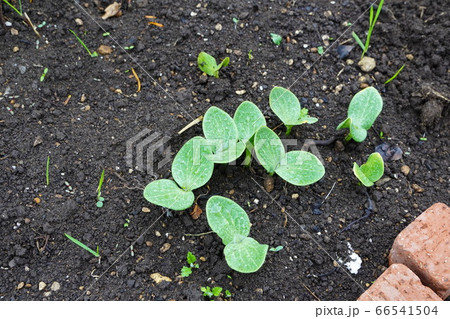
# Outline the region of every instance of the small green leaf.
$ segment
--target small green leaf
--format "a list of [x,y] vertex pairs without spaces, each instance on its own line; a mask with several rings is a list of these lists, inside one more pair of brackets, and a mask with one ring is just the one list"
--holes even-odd
[[203,295],[210,298],[213,297],[213,292],[212,294],[211,290],[209,286],[205,287],[201,287],[201,291],[203,292]]
[[348,136],[357,142],[361,142],[367,137],[367,130],[371,127],[383,108],[383,101],[378,91],[374,87],[369,87],[357,93],[352,99],[349,106],[347,119],[338,125],[337,130],[344,128],[349,128],[350,132]]
[[266,126],[261,126],[258,130],[255,135],[254,141],[254,145],[257,158],[262,166],[267,170],[269,174],[273,174],[276,169],[285,155],[284,147],[279,137],[270,129]]
[[383,176],[384,172],[384,163],[383,159],[379,153],[375,152],[370,155],[366,163],[360,167],[354,162],[353,170],[355,175],[361,182],[363,184],[367,187],[373,186],[375,182],[379,180]]
[[260,127],[266,125],[266,121],[263,114],[257,106],[251,102],[247,101],[243,101],[236,110],[233,118],[237,128],[238,132],[238,136],[241,141],[245,143],[253,136]]
[[190,265],[195,263],[197,259],[196,260],[196,256],[191,252],[188,252],[187,255],[187,263],[190,264]]
[[99,248],[97,245],[97,251],[95,251],[91,249],[86,245],[78,240],[71,236],[66,233],[64,235],[70,240],[74,243],[80,247],[84,249],[96,257],[99,257]]
[[278,175],[291,184],[299,186],[306,186],[315,183],[323,177],[325,173],[325,168],[317,157],[311,153],[303,151],[292,151],[287,153],[285,159],[284,157],[279,166],[275,171]]
[[212,175],[214,167],[214,163],[206,159],[206,155],[211,154],[212,149],[208,142],[203,138],[198,136],[191,139],[183,145],[175,157],[172,164],[172,175],[174,179],[183,190],[190,191],[199,188],[208,182]]
[[96,205],[98,208],[102,208],[104,204],[102,201],[98,201],[96,204]]
[[270,33],[271,38],[274,44],[279,45],[280,45],[282,41],[282,37],[279,35],[274,33]]
[[275,247],[275,248],[273,247],[268,250],[272,252],[277,252],[283,249],[284,247],[280,245],[280,246]]
[[232,242],[225,246],[224,253],[227,263],[232,269],[242,273],[250,273],[255,272],[263,265],[269,246],[260,244],[254,239],[240,235],[236,235]]
[[198,66],[200,70],[211,76],[214,76],[216,71],[217,71],[217,63],[215,58],[205,52],[201,52],[199,53],[197,63],[198,61]]
[[222,61],[219,65],[218,64],[217,70],[219,70],[223,67],[229,66],[228,65],[230,61],[229,57],[227,57],[223,60]]
[[318,55],[323,55],[324,53],[324,48],[321,46],[320,45],[317,49],[317,52],[320,54]]
[[216,297],[220,296],[222,289],[222,287],[215,287],[213,288],[212,289],[212,294]]
[[250,222],[247,214],[240,206],[230,199],[220,196],[212,196],[208,201],[206,205],[207,220],[210,228],[220,236],[225,246],[226,245],[231,242],[236,235],[248,236],[250,229]]
[[278,116],[285,125],[297,125],[297,121],[300,117],[301,109],[300,103],[297,97],[290,91],[284,88],[280,87],[274,87],[271,91],[269,97],[269,103],[270,107],[274,113]]
[[225,291],[225,296],[226,298],[230,298],[232,295],[230,291],[228,290]]
[[184,191],[178,187],[178,186],[174,181],[165,179],[161,179],[152,182],[147,185],[144,190],[144,198],[148,201],[154,204],[174,210],[183,210],[189,208],[193,203],[195,198],[193,193],[190,191]]
[[183,266],[181,270],[181,277],[189,277],[192,273],[192,269],[190,267],[184,266]]

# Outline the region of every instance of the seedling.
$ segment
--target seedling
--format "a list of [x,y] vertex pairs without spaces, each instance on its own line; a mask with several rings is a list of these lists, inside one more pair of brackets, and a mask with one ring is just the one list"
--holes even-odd
[[210,298],[208,299],[212,299],[215,297],[221,296],[220,295],[223,289],[222,287],[215,287],[211,289],[209,286],[205,286],[207,287],[201,287],[201,291],[202,291],[204,296]]
[[232,20],[235,25],[235,29],[236,29],[238,22],[239,24],[239,19],[234,17],[233,16]]
[[184,144],[173,160],[172,167],[172,174],[174,181],[166,179],[156,180],[147,185],[144,190],[144,198],[154,204],[174,210],[183,210],[189,208],[193,203],[195,198],[192,190],[199,188],[208,182],[212,175],[214,167],[214,163],[206,159],[206,155],[212,154],[212,148],[208,146],[205,139],[201,137],[194,137]]
[[104,37],[106,37],[110,35],[110,32],[106,32],[101,35]]
[[199,266],[196,262],[197,259],[196,258],[194,254],[190,252],[188,252],[187,255],[187,264],[188,262],[189,266],[183,266],[181,270],[181,276],[184,277],[189,277],[192,272],[192,269],[195,268],[199,268]]
[[[19,0],[19,9],[18,9],[8,1],[7,0],[4,0],[2,1],[6,4],[22,18],[33,30],[38,37],[40,37],[40,35],[35,26],[32,22],[27,13],[23,11],[22,6],[21,0]],[[0,7],[0,20],[3,24],[4,20],[3,15],[2,13],[2,10]]]
[[364,52],[365,47],[364,43],[361,40],[357,34],[353,31],[352,34],[352,36],[357,43],[361,48]]
[[261,126],[256,133],[254,141],[256,155],[260,163],[267,171],[272,176],[275,172],[282,178],[293,185],[302,186],[313,184],[319,180],[324,176],[325,171],[324,167],[318,158],[311,153],[303,151],[291,151],[286,153],[281,140],[271,129],[266,126]]
[[248,236],[251,225],[248,217],[246,213],[240,206],[230,199],[220,196],[212,196],[208,201],[206,205],[207,221],[212,230],[217,233],[225,246],[224,253],[228,266],[234,270],[243,273],[249,273],[256,272],[264,263],[268,248],[268,245],[259,244],[256,240]]
[[272,252],[277,252],[283,249],[284,247],[280,245],[281,246],[274,247],[272,247],[268,250]]
[[274,33],[270,33],[271,38],[274,44],[276,44],[278,46],[280,45],[282,41],[282,37],[279,35]]
[[49,174],[50,160],[50,156],[47,157],[46,170],[46,183],[48,187],[49,184]]
[[269,103],[272,110],[281,120],[285,125],[287,129],[286,135],[289,135],[293,126],[302,124],[306,123],[311,124],[316,122],[319,120],[317,118],[308,116],[308,109],[304,108],[302,109],[299,101],[297,97],[290,91],[284,88],[280,87],[274,87],[271,91],[269,97]]
[[222,67],[226,67],[229,63],[230,59],[227,56],[218,66],[215,58],[205,52],[200,52],[200,53],[197,60],[199,69],[209,75],[218,78],[219,76],[219,71]]
[[406,66],[404,65],[406,64],[402,65],[398,71],[389,79],[385,82],[383,83],[386,84],[387,84],[396,78],[403,69]]
[[48,68],[45,68],[40,78],[40,82],[43,82],[48,71]]
[[379,152],[375,152],[370,155],[366,163],[359,167],[355,161],[353,167],[353,171],[355,175],[360,181],[364,186],[369,187],[373,186],[375,182],[379,180],[383,176],[384,172],[384,162],[382,157]]
[[64,235],[70,240],[74,243],[80,247],[84,249],[96,257],[100,257],[99,251],[99,247],[97,245],[97,251],[95,251],[91,249],[83,243],[74,238],[66,233]]
[[364,45],[362,45],[362,42],[357,35],[353,32],[352,34],[357,43],[362,47],[363,51],[361,56],[361,60],[367,52],[369,47],[372,33],[375,26],[378,18],[383,6],[384,0],[381,0],[378,5],[377,11],[376,12],[374,17],[374,11],[373,6],[370,7],[369,16],[369,31],[368,29],[366,40]]
[[369,130],[380,113],[383,106],[383,101],[378,91],[374,87],[369,87],[357,93],[352,99],[349,106],[347,119],[338,125],[337,130],[345,128],[349,128],[349,133],[345,139],[345,143],[352,139],[357,142],[363,142],[367,136],[367,130]]
[[226,298],[231,298],[232,296],[231,292],[228,290],[226,290],[224,295],[225,295]]
[[91,57],[97,57],[98,55],[98,53],[94,51],[95,52],[91,52],[84,42],[78,36],[73,30],[69,29],[70,32],[75,36],[78,41],[88,53]]
[[253,58],[252,51],[252,50],[251,48],[248,52],[248,64],[252,59],[253,61],[254,56]]
[[101,196],[101,190],[104,180],[104,174],[105,172],[103,168],[97,189],[97,201],[96,206],[99,208],[103,207],[103,203],[105,199],[102,197]]
[[123,48],[126,50],[130,50],[134,49],[134,45],[130,45],[132,46],[127,46]]
[[321,46],[320,45],[317,49],[317,52],[320,54],[318,55],[323,55],[324,53],[324,48]]
[[124,228],[128,228],[129,227],[130,219],[126,218],[125,221],[125,223],[123,225]]

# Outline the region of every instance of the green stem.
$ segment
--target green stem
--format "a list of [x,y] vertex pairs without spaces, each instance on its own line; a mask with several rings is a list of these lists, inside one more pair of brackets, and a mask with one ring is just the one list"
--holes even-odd
[[287,128],[286,132],[286,136],[289,136],[291,132],[293,125],[286,125],[286,130]]
[[344,143],[348,143],[351,139],[352,138],[350,134],[349,134],[345,137],[344,142]]
[[[3,2],[4,2],[18,14],[22,17],[23,17],[23,14],[16,8],[10,3],[6,0],[3,0]],[[21,7],[21,2],[20,5]]]

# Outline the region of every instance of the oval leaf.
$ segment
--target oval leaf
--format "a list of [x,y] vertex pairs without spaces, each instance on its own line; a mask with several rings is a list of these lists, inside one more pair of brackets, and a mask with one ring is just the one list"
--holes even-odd
[[208,201],[206,205],[206,214],[208,223],[211,229],[216,232],[223,242],[225,246],[232,241],[236,235],[247,236],[250,230],[250,222],[247,214],[240,206],[230,199],[220,196],[212,196]]
[[309,185],[315,183],[323,177],[325,173],[325,169],[323,165],[317,157],[311,153],[303,151],[292,151],[287,153],[285,158],[281,162],[279,167],[275,171],[278,175],[288,182],[294,185],[301,186]]
[[269,97],[269,102],[270,106],[273,111],[281,120],[285,125],[298,125],[297,121],[300,116],[301,107],[298,98],[290,91],[284,88],[280,87],[274,87],[271,91]]
[[161,179],[150,183],[145,187],[144,192],[144,198],[148,201],[156,205],[168,208],[174,210],[184,210],[190,207],[193,203],[195,198],[193,192],[189,191],[187,192],[180,189],[174,181],[165,179]]
[[367,187],[371,186],[383,176],[384,172],[384,162],[382,157],[380,153],[376,152],[370,155],[367,162],[360,167],[355,163],[353,169],[354,173],[359,180]]
[[260,127],[266,125],[266,121],[263,114],[257,106],[253,103],[249,101],[243,101],[237,109],[234,115],[234,119],[238,132],[238,136],[241,141],[245,143],[251,138]]
[[224,252],[225,258],[229,267],[236,271],[243,273],[249,273],[256,272],[263,264],[265,260],[268,249],[268,245],[263,244],[259,244],[255,239],[249,237],[237,236],[234,240],[225,247]]
[[285,156],[285,152],[284,147],[279,137],[272,130],[265,126],[261,126],[258,130],[255,135],[254,141],[254,145],[257,158],[261,165],[271,174],[273,173],[280,163],[282,158]]
[[214,163],[206,159],[206,155],[211,154],[211,147],[208,143],[208,141],[201,137],[194,137],[184,144],[175,157],[172,166],[172,175],[174,179],[183,190],[190,191],[206,184],[212,175],[214,167]]
[[378,91],[373,87],[369,87],[357,93],[352,99],[349,106],[348,113],[348,117],[352,119],[353,124],[358,127],[367,130],[370,128],[380,113],[382,109],[383,103],[382,99]]
[[203,129],[204,136],[209,140],[238,140],[238,134],[235,122],[233,120],[228,113],[212,105],[207,111],[204,116],[202,125]]
[[198,56],[198,60],[197,60],[200,70],[211,76],[215,76],[215,74],[217,70],[217,63],[214,57],[210,55],[205,52],[201,52]]

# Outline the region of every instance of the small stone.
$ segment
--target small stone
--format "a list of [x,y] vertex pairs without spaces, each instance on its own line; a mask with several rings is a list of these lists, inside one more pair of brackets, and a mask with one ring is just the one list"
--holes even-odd
[[342,141],[337,140],[335,143],[335,149],[337,152],[341,152],[345,150],[345,147]]
[[289,59],[287,63],[287,64],[291,66],[292,65],[294,64],[294,60],[293,59]]
[[44,293],[44,297],[49,297],[50,296],[52,292],[51,291],[47,291],[45,292]]
[[150,213],[151,209],[150,211],[150,208],[146,207],[142,207],[141,211],[142,209],[142,212],[146,213]]
[[236,93],[238,95],[242,95],[246,93],[246,90],[237,90]]
[[346,62],[347,65],[353,65],[354,63],[355,62],[351,59],[347,59]]
[[233,189],[229,191],[229,195],[234,195],[235,191],[234,189]]
[[41,200],[39,197],[34,198],[33,200],[36,204],[40,204]]
[[154,244],[150,241],[146,241],[146,243],[145,243],[147,247],[152,247],[153,245]]
[[406,165],[404,165],[401,167],[401,171],[406,177],[410,172],[410,167]]
[[13,36],[17,36],[19,33],[19,31],[13,28],[11,28],[10,31]]
[[263,292],[263,289],[261,288],[256,288],[255,291],[257,294],[261,294],[262,296]]
[[200,84],[206,84],[208,80],[208,76],[204,74],[202,74],[199,79]]
[[324,16],[328,18],[333,16],[333,15],[331,10],[326,11],[324,12]]
[[46,283],[45,283],[41,281],[41,283],[40,281],[38,287],[39,291],[43,291],[41,290],[45,289],[46,285]]
[[420,193],[424,192],[424,189],[418,185],[416,184],[412,184],[412,188],[416,191],[414,192]]
[[83,25],[83,21],[79,18],[77,18],[76,17],[75,22],[78,26],[82,26]]
[[215,27],[215,28],[217,31],[221,31],[222,29],[222,25],[219,23],[217,23]]
[[190,13],[191,18],[192,17],[198,16],[197,15],[197,13],[193,11]]
[[17,286],[17,290],[18,290],[22,289],[25,285],[25,283],[24,282],[20,282]]
[[19,51],[19,47],[15,46],[14,48],[13,46],[13,52],[15,53]]
[[83,103],[85,102],[87,98],[85,94],[83,93],[80,99],[80,102]]
[[155,231],[155,235],[158,237],[161,237],[161,233],[159,231]]
[[91,110],[91,106],[89,105],[87,105],[81,108],[82,113],[83,112],[87,112]]
[[205,262],[206,262],[207,259],[206,258],[202,256],[202,257],[199,258],[200,261]]
[[295,193],[293,194],[292,195],[292,199],[298,199],[299,198],[299,194]]
[[273,191],[274,187],[274,180],[272,176],[268,176],[264,181],[264,186],[265,190],[269,193]]
[[154,280],[157,284],[159,284],[164,281],[171,282],[173,281],[168,277],[162,275],[158,273],[154,273],[150,275],[150,278]]
[[358,62],[358,66],[360,67],[362,71],[366,72],[370,72],[375,68],[376,64],[375,59],[370,57],[365,56]]
[[415,57],[411,54],[407,54],[406,57],[409,61],[412,61],[414,58]]
[[318,49],[316,47],[312,47],[310,50],[310,52],[315,53],[319,52],[318,51]]
[[170,243],[164,243],[162,247],[160,248],[160,252],[163,253],[164,253],[170,249],[171,245]]
[[110,46],[104,45],[100,45],[98,49],[97,50],[98,53],[102,55],[108,55],[112,53],[112,48]]
[[323,240],[325,243],[329,243],[330,241],[331,240],[329,236],[324,236],[324,239]]
[[37,147],[36,146],[43,143],[43,138],[41,136],[37,136],[35,139],[34,144],[33,142],[33,147]]
[[50,288],[51,290],[55,292],[59,290],[60,290],[61,286],[58,282],[54,281],[56,282],[53,282]]

